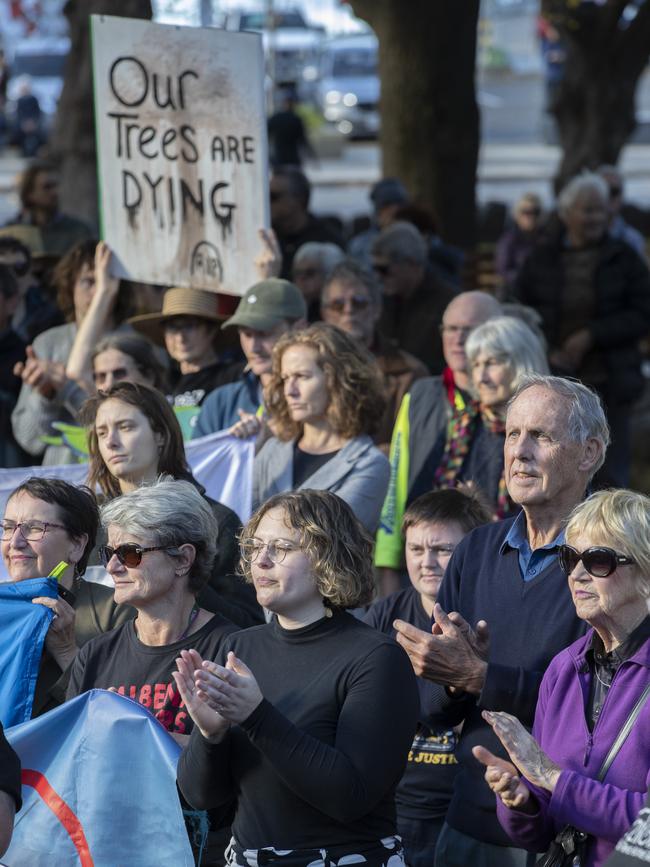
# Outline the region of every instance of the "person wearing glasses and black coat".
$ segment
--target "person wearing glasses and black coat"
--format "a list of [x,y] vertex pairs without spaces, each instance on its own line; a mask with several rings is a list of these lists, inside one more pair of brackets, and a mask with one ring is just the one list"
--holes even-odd
[[229,637],[226,665],[214,664],[195,651],[182,652],[175,679],[195,726],[177,767],[178,783],[183,796],[197,809],[218,808],[235,798],[236,804],[227,863],[232,867],[256,864],[272,867],[307,867],[316,863],[335,864],[365,863],[366,867],[404,867],[401,839],[396,832],[394,795],[416,727],[419,695],[408,659],[391,638],[360,622],[345,610],[368,603],[374,590],[371,558],[372,540],[346,502],[330,491],[302,490],[277,494],[264,503],[249,521],[242,536],[241,551],[245,575],[254,585],[259,603],[273,614],[272,622]]

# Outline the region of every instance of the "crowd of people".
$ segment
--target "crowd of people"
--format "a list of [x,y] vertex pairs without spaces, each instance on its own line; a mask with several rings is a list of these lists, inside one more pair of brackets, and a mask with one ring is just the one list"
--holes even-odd
[[[10,583],[58,574],[58,596],[32,600],[52,610],[33,699],[35,717],[91,689],[111,690],[141,703],[183,748],[178,765],[179,796],[197,864],[239,867],[366,862],[379,867],[527,867],[546,852],[544,864],[599,866],[628,856],[613,847],[638,824],[650,780],[650,498],[630,489],[630,410],[643,389],[640,342],[650,331],[650,274],[639,239],[621,217],[622,178],[609,165],[571,180],[548,215],[534,195],[523,196],[495,253],[500,289],[493,294],[463,285],[462,256],[436,236],[435,221],[410,198],[398,179],[384,178],[371,190],[372,224],[346,243],[340,227],[311,214],[309,181],[296,165],[275,165],[270,182],[271,229],[260,229],[259,280],[236,299],[197,288],[147,286],[112,277],[110,248],[83,223],[59,210],[55,167],[41,161],[27,167],[20,186],[21,211],[0,232],[0,464],[26,473],[7,500],[2,525],[2,556]],[[187,442],[224,432],[253,445],[251,518],[210,497],[191,472]],[[8,844],[21,793],[16,756],[0,739],[0,850]],[[61,480],[57,466],[87,461],[86,487]],[[84,578],[88,566],[106,570],[107,585]],[[80,430],[83,448],[61,435],[62,427]]]

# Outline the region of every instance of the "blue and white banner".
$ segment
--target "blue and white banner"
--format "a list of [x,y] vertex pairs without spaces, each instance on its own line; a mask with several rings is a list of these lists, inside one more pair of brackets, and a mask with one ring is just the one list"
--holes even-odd
[[12,867],[148,867],[193,867],[194,863],[176,787],[176,766],[181,747],[143,707],[131,700],[103,690],[92,690],[40,717],[8,730],[5,735],[21,759],[23,808],[16,818],[12,844],[2,860]]
[[53,616],[52,611],[44,605],[32,603],[32,598],[44,596],[57,598],[56,580],[52,578],[37,578],[9,584],[0,584],[0,668],[0,720],[5,728],[30,720],[35,686],[41,660],[43,644]]
[[[251,515],[254,443],[252,439],[244,440],[233,437],[226,432],[220,432],[185,443],[187,460],[194,477],[206,490],[208,496],[230,507],[244,523]],[[9,469],[0,469],[0,514],[4,514],[6,502],[12,491],[27,478],[34,476],[62,479],[72,484],[80,485],[85,483],[88,470],[87,464],[66,465]],[[7,580],[7,575],[3,565],[0,561],[0,581]]]

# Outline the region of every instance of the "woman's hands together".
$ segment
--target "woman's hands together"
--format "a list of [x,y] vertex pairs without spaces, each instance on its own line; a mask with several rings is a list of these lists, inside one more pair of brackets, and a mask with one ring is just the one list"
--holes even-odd
[[480,762],[486,766],[485,779],[491,789],[501,800],[507,808],[525,811],[531,806],[532,796],[530,791],[521,780],[514,765],[498,757],[482,746],[475,746],[472,750],[474,757]]
[[532,736],[516,717],[503,712],[482,711],[482,716],[490,725],[508,753],[514,765],[525,778],[538,787],[553,792],[561,773],[561,768],[550,759],[543,751]]
[[177,669],[173,676],[189,714],[205,738],[217,744],[223,739],[231,723],[240,723],[247,719],[262,701],[263,696],[251,671],[233,652],[229,652],[225,667],[201,658],[197,650],[181,651],[181,657],[176,660]]

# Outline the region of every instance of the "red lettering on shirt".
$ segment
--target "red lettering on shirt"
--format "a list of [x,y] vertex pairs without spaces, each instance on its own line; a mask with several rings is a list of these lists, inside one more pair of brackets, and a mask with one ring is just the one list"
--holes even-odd
[[159,710],[163,708],[165,704],[166,694],[168,685],[164,683],[156,683],[154,686],[154,691],[153,706],[154,710]]

